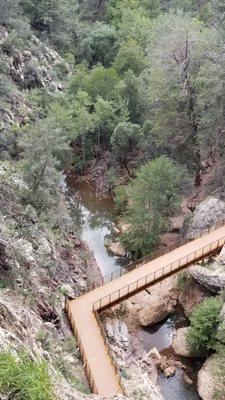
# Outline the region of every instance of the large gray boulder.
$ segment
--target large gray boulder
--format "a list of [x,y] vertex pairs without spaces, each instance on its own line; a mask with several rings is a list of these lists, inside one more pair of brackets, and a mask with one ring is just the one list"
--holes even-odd
[[[198,391],[200,396],[202,400],[213,400],[216,392],[221,390],[225,391],[225,387],[220,378],[217,374],[216,371],[218,371],[218,364],[220,363],[219,356],[217,355],[212,355],[206,361],[201,369],[198,374]],[[221,399],[222,400],[222,396]]]
[[139,322],[141,326],[150,326],[163,320],[169,315],[171,314],[174,308],[174,304],[168,300],[166,301],[160,296],[157,294],[154,294],[150,295],[148,300],[139,313]]
[[188,231],[188,237],[192,237],[196,235],[201,234],[202,230],[210,228],[214,226],[218,223],[225,219],[225,203],[217,198],[213,197],[209,197],[198,205],[193,215],[192,221]]
[[187,344],[187,340],[186,338],[189,327],[185,327],[177,330],[172,342],[172,346],[175,353],[181,356],[186,357],[193,357],[193,355],[189,349]]
[[156,385],[151,381],[149,376],[147,372],[144,372],[142,368],[138,366],[133,365],[130,369],[129,371],[130,375],[130,379],[126,380],[124,380],[124,384],[126,391],[128,399],[132,399],[153,400],[163,400],[163,398],[159,392],[159,391]]
[[214,293],[218,293],[221,289],[225,288],[225,267],[219,264],[215,263],[210,266],[210,267],[211,268],[198,265],[195,265],[189,268],[189,272],[194,279],[200,284],[202,285],[210,291]]

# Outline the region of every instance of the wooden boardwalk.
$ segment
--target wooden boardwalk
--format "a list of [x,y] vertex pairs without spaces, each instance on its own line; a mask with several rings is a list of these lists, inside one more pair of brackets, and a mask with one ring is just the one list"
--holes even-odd
[[78,298],[68,302],[66,307],[71,326],[76,337],[92,391],[102,396],[107,396],[123,392],[119,375],[109,353],[98,319],[98,312],[115,304],[156,283],[217,251],[222,248],[225,243],[225,226],[222,226],[152,261],[140,266],[136,269],[114,280],[83,295]]

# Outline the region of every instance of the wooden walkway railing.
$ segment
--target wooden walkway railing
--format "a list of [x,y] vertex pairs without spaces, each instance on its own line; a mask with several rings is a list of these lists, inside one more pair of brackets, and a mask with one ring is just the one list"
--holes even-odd
[[99,311],[128,297],[135,292],[139,292],[140,287],[142,291],[152,283],[155,282],[164,277],[167,277],[176,270],[176,272],[183,266],[187,267],[194,262],[200,260],[208,255],[212,255],[213,253],[217,253],[220,248],[224,245],[225,241],[225,235],[222,239],[214,241],[208,245],[204,246],[200,249],[191,253],[184,257],[163,267],[158,269],[142,278],[130,283],[123,287],[98,300],[93,303],[93,312]]
[[[225,222],[221,221],[216,227],[207,230],[203,232],[197,238],[190,240],[184,238],[179,247],[175,244],[169,246],[170,250],[162,249],[149,256],[145,257],[139,264],[132,265],[130,272],[115,279],[71,301],[67,302],[66,309],[71,326],[76,337],[80,352],[91,388],[93,392],[102,396],[107,396],[125,392],[124,391],[119,373],[108,347],[99,318],[98,313],[102,310],[112,306],[156,283],[180,271],[188,266],[217,252],[222,248],[225,243]],[[144,263],[144,260],[151,260]]]
[[164,246],[157,250],[124,266],[119,268],[111,273],[103,276],[100,282],[96,283],[91,283],[88,287],[88,291],[94,290],[94,289],[112,281],[122,276],[123,275],[128,273],[144,264],[154,260],[192,241],[208,233],[213,231],[218,228],[225,225],[225,219],[217,223],[212,227],[207,228],[200,230],[200,232],[191,236],[182,238],[174,242],[167,246]]

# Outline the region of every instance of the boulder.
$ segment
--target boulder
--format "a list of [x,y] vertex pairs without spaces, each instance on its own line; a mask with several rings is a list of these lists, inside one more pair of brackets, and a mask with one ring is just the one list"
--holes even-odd
[[132,366],[129,370],[130,379],[123,380],[123,381],[128,399],[132,399],[153,400],[163,400],[163,399],[156,386],[150,379],[148,373],[143,371],[143,369],[138,366]]
[[181,356],[188,357],[192,357],[193,355],[190,351],[187,345],[186,336],[189,328],[185,327],[177,330],[173,340],[172,342],[172,346],[176,354]]
[[169,302],[164,302],[161,297],[157,294],[152,294],[149,298],[148,300],[140,311],[139,314],[139,322],[141,326],[150,326],[165,319],[168,315],[170,315],[173,310],[173,305]]
[[164,370],[164,374],[166,378],[168,378],[174,376],[176,372],[176,368],[175,366],[171,366],[169,367]]
[[215,372],[217,369],[218,361],[219,361],[218,357],[220,357],[217,355],[211,355],[206,361],[201,369],[198,374],[198,391],[200,396],[202,400],[212,400],[216,397],[214,397],[216,391],[225,390],[225,386],[222,382],[221,384],[221,379],[217,376]]
[[148,356],[149,356],[156,360],[160,360],[161,358],[161,356],[157,348],[155,347],[153,348],[149,351]]
[[24,239],[19,239],[15,242],[14,243],[14,247],[17,252],[18,255],[25,260],[28,264],[32,264],[35,263],[35,259],[34,257],[32,244]]
[[190,386],[193,385],[194,382],[193,381],[189,376],[186,371],[185,373],[184,371],[183,377],[183,381],[186,386]]
[[51,256],[52,252],[51,246],[50,245],[46,238],[42,237],[44,238],[41,238],[41,242],[39,247],[38,250],[38,254],[41,256],[47,256],[45,257]]
[[71,285],[64,283],[63,283],[61,287],[61,289],[62,293],[70,298],[74,299],[76,296],[74,290],[71,286]]
[[128,329],[126,325],[123,321],[116,318],[114,318],[106,317],[104,322],[107,336],[120,346],[124,348],[127,348],[130,336],[128,332]]
[[116,256],[121,257],[125,257],[126,255],[126,251],[123,246],[120,242],[112,242],[114,243],[110,243],[106,245],[107,249]]
[[188,235],[190,238],[196,235],[201,234],[202,230],[204,230],[212,227],[225,218],[225,203],[217,198],[211,197],[205,200],[198,205],[193,215],[192,223],[189,228]]
[[225,265],[225,247],[224,245],[221,251],[218,259],[219,263],[222,263],[220,264]]
[[197,306],[202,303],[209,293],[206,288],[202,286],[196,281],[192,279],[191,285],[188,288],[188,290],[180,290],[179,295],[179,301],[183,308],[186,316],[189,318],[192,313]]
[[26,50],[23,51],[23,56],[25,61],[30,61],[32,57],[32,53],[30,51]]
[[200,284],[202,285],[210,291],[214,293],[218,293],[221,289],[225,288],[225,269],[222,265],[214,263],[214,264],[209,267],[211,268],[201,266],[199,265],[195,265],[190,268],[189,267],[189,272],[194,279]]

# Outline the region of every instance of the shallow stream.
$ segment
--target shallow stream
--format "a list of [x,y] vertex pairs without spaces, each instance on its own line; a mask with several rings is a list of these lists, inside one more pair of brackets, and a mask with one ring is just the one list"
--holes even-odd
[[[68,178],[69,194],[73,212],[73,217],[77,233],[82,240],[86,242],[93,252],[95,258],[103,276],[108,274],[118,269],[122,265],[121,260],[108,252],[105,246],[105,242],[108,238],[113,236],[114,203],[111,198],[99,199],[96,195],[95,187],[90,184],[85,182],[78,182],[75,176],[71,175]],[[172,355],[171,342],[176,329],[186,324],[186,320],[180,309],[176,314],[161,323],[157,324],[153,327],[140,330],[140,338],[143,342],[144,348],[148,353],[151,348],[155,347],[163,354]],[[175,376],[167,379],[163,374],[159,375],[159,384],[164,400],[200,400],[195,384],[189,387],[186,386],[183,381],[183,371],[177,370]],[[193,360],[181,359],[182,363],[186,365],[188,374],[195,382],[199,364]]]

